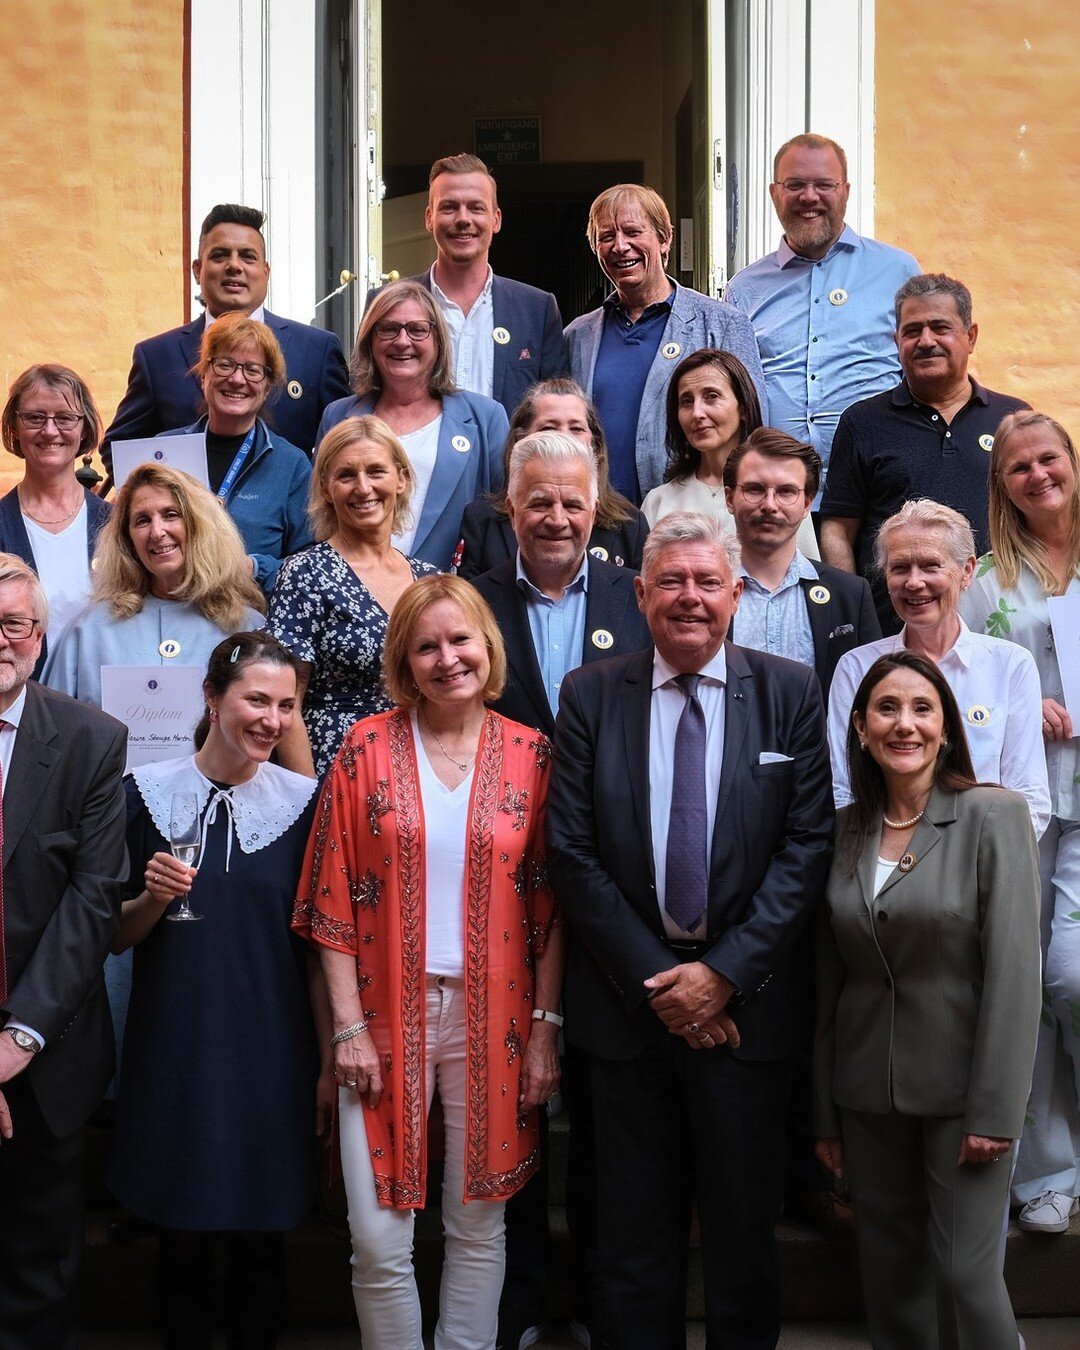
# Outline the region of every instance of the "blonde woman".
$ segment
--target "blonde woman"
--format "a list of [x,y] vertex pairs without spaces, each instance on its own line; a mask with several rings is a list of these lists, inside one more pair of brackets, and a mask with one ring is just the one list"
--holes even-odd
[[396,549],[391,538],[408,525],[414,474],[401,442],[381,419],[368,415],[345,419],[324,436],[316,453],[309,498],[309,515],[316,544],[283,563],[271,602],[267,627],[302,663],[298,694],[303,717],[295,717],[279,751],[279,762],[296,772],[321,775],[327,769],[349,728],[357,719],[392,707],[381,680],[382,647],[394,605],[417,577],[436,569]]

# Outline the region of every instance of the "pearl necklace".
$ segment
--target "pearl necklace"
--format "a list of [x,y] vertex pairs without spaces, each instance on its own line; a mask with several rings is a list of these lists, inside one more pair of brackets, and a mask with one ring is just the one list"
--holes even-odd
[[883,813],[883,823],[890,828],[899,830],[908,828],[918,823],[926,812],[924,808],[910,819],[902,822],[895,822],[891,820]]

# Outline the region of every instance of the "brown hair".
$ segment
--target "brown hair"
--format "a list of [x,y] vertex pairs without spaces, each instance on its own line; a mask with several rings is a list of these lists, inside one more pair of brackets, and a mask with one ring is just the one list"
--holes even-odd
[[451,338],[444,319],[429,290],[417,282],[399,281],[387,285],[376,292],[361,321],[349,363],[353,390],[361,398],[382,393],[382,382],[373,354],[376,325],[385,319],[391,310],[403,301],[414,300],[425,310],[427,318],[434,323],[436,358],[429,385],[430,395],[437,396],[458,392],[453,377]]
[[428,608],[444,599],[458,605],[469,624],[475,626],[485,642],[490,662],[490,673],[483,695],[485,702],[493,702],[502,694],[506,675],[506,658],[502,636],[492,611],[483,597],[470,583],[452,575],[438,574],[422,577],[408,587],[396,604],[388,626],[382,654],[383,680],[389,696],[397,706],[409,709],[419,706],[421,699],[413,679],[409,662],[409,645],[416,625]]
[[771,459],[797,459],[803,464],[805,471],[805,493],[812,498],[817,494],[822,464],[819,454],[810,444],[801,442],[786,433],[770,427],[760,427],[754,431],[733,450],[724,466],[723,479],[726,488],[735,489],[738,477],[738,466],[746,454],[754,452]]
[[811,150],[832,150],[840,161],[842,182],[847,182],[848,169],[846,153],[835,140],[813,133],[801,133],[789,139],[775,153],[773,165],[773,177],[776,181],[780,160],[787,151],[794,148],[803,148]]
[[740,443],[763,425],[759,396],[747,369],[740,359],[732,353],[720,349],[702,348],[684,358],[673,371],[666,393],[666,445],[668,458],[663,481],[685,481],[693,476],[701,462],[701,453],[691,445],[683,432],[678,420],[679,386],[682,378],[696,369],[711,366],[727,378],[740,409],[739,437]]
[[490,180],[493,206],[497,206],[497,187],[495,179],[485,162],[475,155],[464,152],[436,159],[431,166],[429,173],[429,186],[442,174],[461,175],[477,173],[482,174]]
[[[269,631],[262,629],[235,633],[221,641],[212,651],[203,683],[204,699],[212,695],[220,698],[251,664],[264,663],[293,670],[298,680],[303,667],[298,658]],[[208,703],[194,732],[195,749],[201,749],[208,737],[211,721]]]
[[27,368],[11,385],[0,423],[0,431],[5,448],[20,459],[25,457],[20,447],[17,414],[21,399],[39,386],[60,391],[73,412],[83,417],[78,453],[83,455],[93,453],[100,443],[103,433],[102,422],[88,386],[78,374],[65,366],[53,363],[40,363]]

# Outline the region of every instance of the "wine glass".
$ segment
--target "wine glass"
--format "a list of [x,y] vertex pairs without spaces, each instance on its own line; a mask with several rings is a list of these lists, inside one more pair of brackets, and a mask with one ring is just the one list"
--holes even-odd
[[[172,795],[170,819],[170,848],[174,857],[188,867],[192,865],[198,852],[200,841],[200,822],[198,797],[195,793],[177,792]],[[182,897],[179,911],[165,916],[171,921],[199,921],[203,916],[192,911],[190,907],[187,894]]]

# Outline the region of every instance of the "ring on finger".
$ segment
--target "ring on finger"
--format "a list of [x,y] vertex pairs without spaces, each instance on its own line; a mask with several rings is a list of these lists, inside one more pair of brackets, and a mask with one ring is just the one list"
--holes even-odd
[[692,1022],[687,1024],[686,1031],[691,1034],[697,1034],[699,1031],[699,1024]]

